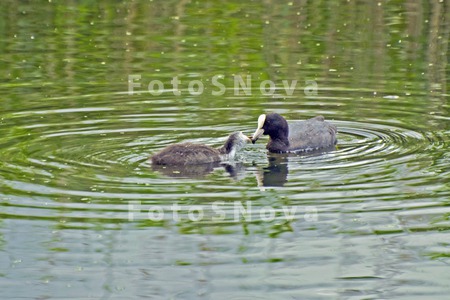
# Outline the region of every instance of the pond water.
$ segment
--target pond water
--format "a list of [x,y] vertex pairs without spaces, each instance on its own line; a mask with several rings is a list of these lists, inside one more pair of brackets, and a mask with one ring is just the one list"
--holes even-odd
[[[182,1],[87,1],[62,3],[4,2],[0,21],[0,156],[0,298],[6,299],[447,299],[450,289],[450,138],[448,44],[450,32],[450,4],[445,1],[253,1],[204,2]],[[229,165],[212,168],[167,169],[153,167],[147,158],[167,145],[184,141],[220,146],[232,131],[254,132],[259,114],[276,111],[290,120],[303,120],[320,114],[339,128],[337,149],[323,153],[291,155],[268,154],[265,148],[267,137],[245,147]]]

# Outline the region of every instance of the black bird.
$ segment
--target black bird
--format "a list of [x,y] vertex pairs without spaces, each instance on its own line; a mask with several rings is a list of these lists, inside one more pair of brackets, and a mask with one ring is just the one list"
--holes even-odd
[[333,148],[338,143],[336,138],[337,130],[336,126],[325,121],[323,116],[319,116],[303,121],[298,121],[289,123],[280,115],[276,113],[261,114],[258,119],[258,126],[251,139],[254,144],[261,135],[269,135],[270,139],[266,147],[269,151],[274,153],[303,152],[324,149],[324,150]]

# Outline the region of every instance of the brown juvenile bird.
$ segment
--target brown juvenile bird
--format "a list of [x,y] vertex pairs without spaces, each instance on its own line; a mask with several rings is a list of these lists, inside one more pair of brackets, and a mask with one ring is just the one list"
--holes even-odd
[[224,161],[234,159],[236,152],[243,148],[246,144],[246,143],[251,141],[250,138],[245,135],[241,132],[233,132],[228,138],[223,146],[219,148],[214,148],[206,145],[200,144],[186,143],[170,145],[151,157],[152,163],[156,165],[189,165],[204,164]]

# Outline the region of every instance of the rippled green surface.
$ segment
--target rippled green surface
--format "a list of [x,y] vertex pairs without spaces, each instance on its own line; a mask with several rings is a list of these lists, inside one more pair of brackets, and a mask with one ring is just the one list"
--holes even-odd
[[[450,203],[449,138],[450,134],[448,44],[450,29],[450,5],[445,1],[365,1],[280,1],[246,2],[134,1],[130,2],[84,1],[80,3],[30,3],[3,1],[0,22],[0,158],[0,297],[8,299],[446,299],[450,291]],[[317,155],[269,155],[265,149],[266,138],[246,147],[232,166],[206,170],[156,170],[147,158],[169,144],[187,141],[219,146],[230,132],[240,130],[252,134],[260,113],[276,111],[290,120],[300,120],[321,114],[339,128],[337,150]],[[189,84],[192,80],[201,80],[205,88],[201,95],[192,95]],[[262,92],[259,85],[266,79],[277,85],[272,96]],[[160,80],[166,89],[160,93],[146,89],[152,80]],[[252,81],[247,91],[234,84],[235,75]],[[128,75],[140,76],[134,94],[129,94]],[[285,91],[283,81],[298,80],[293,94]],[[221,90],[212,81],[215,75],[225,87],[222,96],[212,94]],[[180,80],[179,95],[175,95],[171,82],[175,76]],[[286,208],[293,218],[285,218]]]

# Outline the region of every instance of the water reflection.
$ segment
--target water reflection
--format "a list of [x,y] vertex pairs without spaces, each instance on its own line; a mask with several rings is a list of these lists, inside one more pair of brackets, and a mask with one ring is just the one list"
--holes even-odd
[[283,186],[288,182],[289,166],[291,164],[295,164],[301,166],[304,160],[307,159],[310,164],[314,161],[314,158],[319,158],[318,162],[325,157],[329,157],[334,155],[332,152],[336,150],[335,146],[329,147],[331,148],[305,152],[293,153],[267,153],[267,157],[268,165],[258,170],[256,177],[257,181],[259,187],[270,187]]
[[263,169],[258,169],[256,176],[258,186],[261,188],[265,187],[278,186],[283,186],[287,182],[288,172],[288,158],[287,160],[289,154],[277,154],[269,153],[268,156],[268,166],[261,168]]
[[229,174],[230,177],[237,178],[239,174],[244,172],[246,167],[241,163],[232,163],[234,162],[226,163],[216,162],[214,163],[208,163],[182,166],[178,165],[158,165],[152,164],[152,170],[157,171],[164,175],[176,178],[178,177],[181,178],[201,178],[219,169],[224,171]]

